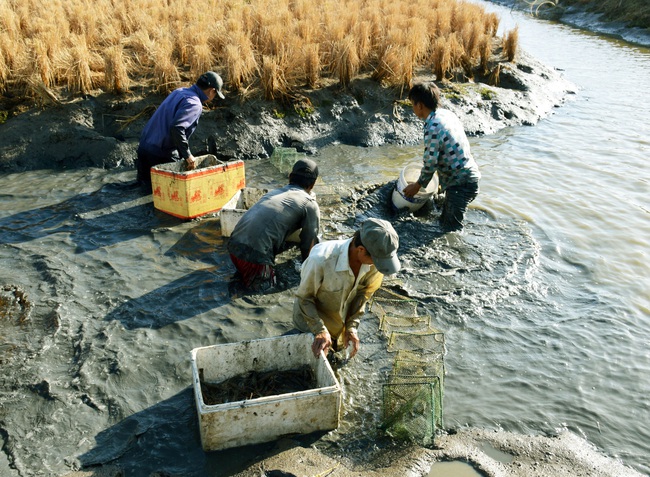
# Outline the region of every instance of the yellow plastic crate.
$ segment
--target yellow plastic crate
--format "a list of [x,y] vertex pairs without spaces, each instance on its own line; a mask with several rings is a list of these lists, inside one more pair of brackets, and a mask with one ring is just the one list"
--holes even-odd
[[199,167],[191,171],[184,171],[184,165],[182,161],[155,166],[151,170],[154,208],[182,219],[190,219],[211,213],[218,212],[237,192],[245,187],[245,171],[244,162],[240,160],[228,162],[218,161],[215,156],[208,155],[197,158]]

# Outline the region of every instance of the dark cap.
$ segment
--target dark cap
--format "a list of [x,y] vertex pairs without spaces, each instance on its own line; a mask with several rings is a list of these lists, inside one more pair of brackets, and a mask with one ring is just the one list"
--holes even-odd
[[317,180],[319,173],[317,164],[312,160],[305,158],[297,161],[294,165],[291,174],[304,177],[310,179]]
[[381,219],[367,219],[362,224],[360,230],[360,238],[363,245],[371,256],[373,263],[379,272],[385,275],[390,275],[399,271],[401,267],[397,254],[397,250],[399,246],[399,239],[397,233],[389,222]]
[[208,71],[202,75],[197,81],[197,83],[203,84],[211,88],[215,88],[217,95],[222,99],[226,99],[221,91],[223,84],[223,80],[219,75],[212,71]]

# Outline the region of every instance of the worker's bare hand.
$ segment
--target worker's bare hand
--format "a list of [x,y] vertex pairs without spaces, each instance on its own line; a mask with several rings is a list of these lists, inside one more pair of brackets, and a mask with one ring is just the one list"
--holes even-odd
[[360,341],[358,337],[356,329],[351,329],[346,332],[344,339],[344,348],[347,349],[350,343],[352,346],[352,350],[350,351],[349,358],[354,357],[357,353],[360,347]]
[[326,355],[332,345],[332,341],[330,333],[326,331],[323,331],[315,336],[314,340],[312,344],[312,352],[317,359],[320,355],[320,352],[323,351]]
[[187,170],[194,170],[196,167],[196,162],[194,157],[193,156],[189,156],[185,161],[186,161],[186,166]]
[[421,185],[417,182],[415,182],[408,185],[404,188],[402,192],[405,196],[409,197],[413,197],[414,196],[420,191],[421,187]]

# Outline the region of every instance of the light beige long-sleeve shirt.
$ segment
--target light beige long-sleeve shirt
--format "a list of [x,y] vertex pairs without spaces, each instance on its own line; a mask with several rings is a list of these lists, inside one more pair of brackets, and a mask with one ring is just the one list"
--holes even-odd
[[361,317],[365,311],[365,304],[381,285],[383,276],[373,265],[362,264],[356,279],[349,264],[349,250],[352,239],[323,242],[314,246],[302,267],[300,284],[295,294],[294,311],[294,324],[302,331],[310,331],[315,335],[327,329],[334,340],[342,338],[345,331],[358,328]]

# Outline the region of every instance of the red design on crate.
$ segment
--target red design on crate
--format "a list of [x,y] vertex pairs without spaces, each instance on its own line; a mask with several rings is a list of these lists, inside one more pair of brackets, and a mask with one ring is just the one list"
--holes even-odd
[[190,199],[190,202],[197,202],[201,200],[201,191],[197,189]]
[[178,191],[174,191],[170,196],[170,200],[173,201],[179,202],[181,199]]
[[237,186],[238,189],[242,189],[245,188],[245,178],[242,178],[239,182]]
[[222,183],[218,188],[214,190],[214,196],[216,197],[221,196],[225,194],[225,187]]
[[160,186],[157,186],[153,192],[153,196],[162,198],[162,191]]

